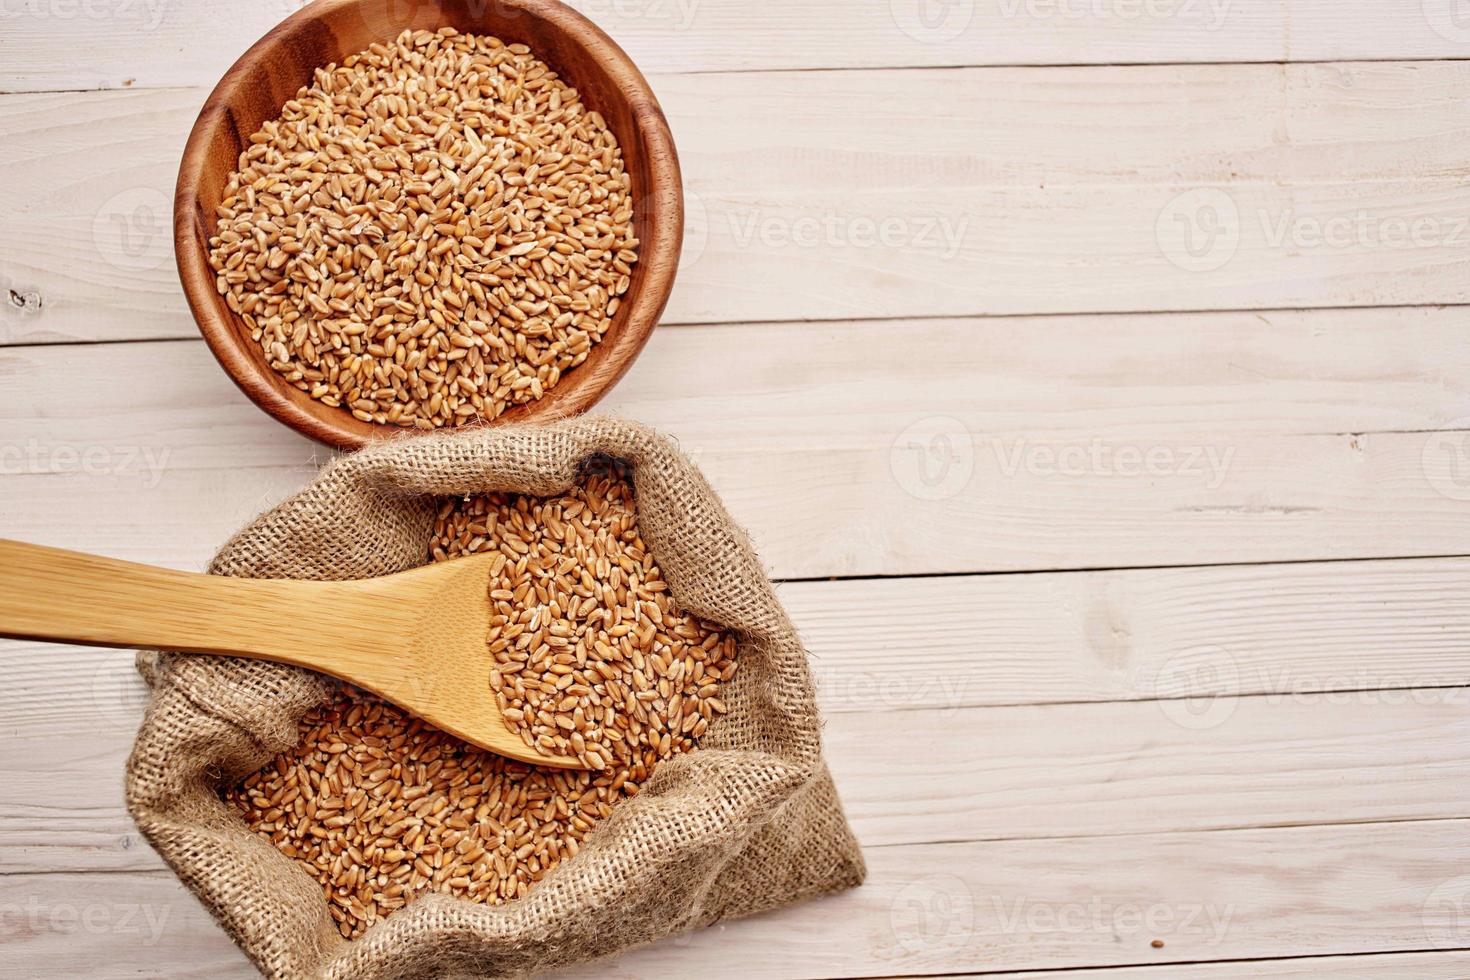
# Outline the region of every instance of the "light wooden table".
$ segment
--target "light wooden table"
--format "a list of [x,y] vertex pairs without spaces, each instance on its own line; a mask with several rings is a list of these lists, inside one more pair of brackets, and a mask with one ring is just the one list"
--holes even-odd
[[[1470,976],[1470,192],[1470,22],[1442,0],[589,0],[583,5],[650,73],[672,121],[688,180],[691,234],[667,322],[605,408],[670,430],[698,459],[753,536],[810,646],[822,687],[831,762],[872,871],[862,890],[630,954],[581,976],[779,978],[990,974],[1069,978]],[[287,0],[0,0],[0,534],[194,569],[243,521],[307,480],[327,453],[269,421],[233,389],[194,334],[169,257],[169,193],[185,133],[210,84],[245,46],[291,9]],[[136,834],[121,805],[120,773],[144,700],[128,655],[7,642],[0,650],[0,975],[247,977],[250,967]]]

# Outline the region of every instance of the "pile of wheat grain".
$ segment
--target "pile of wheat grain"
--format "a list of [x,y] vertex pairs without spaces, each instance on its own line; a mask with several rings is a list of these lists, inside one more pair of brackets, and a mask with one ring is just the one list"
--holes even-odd
[[582,840],[619,800],[636,793],[660,760],[689,749],[723,707],[717,691],[735,673],[735,638],[678,611],[638,530],[631,487],[618,474],[596,477],[562,497],[544,499],[500,494],[446,503],[440,511],[431,552],[435,560],[488,550],[505,556],[489,584],[494,611],[488,643],[487,682],[498,690],[506,717],[528,743],[580,756],[588,772],[532,767],[475,749],[364,693],[347,688],[301,721],[301,744],[224,794],[253,828],[314,874],[343,935],[352,938],[417,895],[433,890],[491,903],[520,897],[560,861],[575,855]]
[[601,117],[525,46],[447,29],[406,33],[325,68],[252,137],[225,189],[209,254],[220,293],[243,318],[272,368],[310,396],[369,422],[431,428],[497,417],[511,406],[539,399],[586,356],[611,325],[638,257],[629,180],[617,141]]

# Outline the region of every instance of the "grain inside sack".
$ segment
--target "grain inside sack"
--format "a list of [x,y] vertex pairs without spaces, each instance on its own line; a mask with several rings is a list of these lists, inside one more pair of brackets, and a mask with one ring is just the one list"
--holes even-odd
[[272,369],[313,398],[365,421],[430,429],[497,417],[513,406],[539,399],[586,358],[612,324],[638,259],[630,181],[617,140],[600,115],[525,46],[446,29],[411,31],[324,68],[251,138],[224,190],[209,255],[219,293],[246,324]]
[[678,611],[638,528],[631,487],[621,474],[594,477],[563,496],[546,499],[500,494],[444,502],[438,511],[431,551],[434,561],[487,551],[499,556],[487,587],[495,609],[487,641],[488,678],[507,721],[531,747],[580,759],[586,771],[531,767],[470,746],[363,692],[345,687],[300,721],[301,742],[226,794],[250,825],[317,878],[342,935],[352,938],[420,894],[437,891],[491,904],[520,897],[564,859],[576,856],[583,838],[623,799],[635,795],[662,759],[690,749],[724,707],[717,692],[735,671],[735,638]]
[[[251,577],[341,579],[391,574],[464,550],[500,550],[504,620],[488,646],[507,706],[521,712],[523,738],[548,740],[610,763],[604,772],[558,774],[481,755],[319,675],[267,662],[153,653],[139,655],[153,697],[127,766],[128,807],[146,838],[267,977],[338,980],[439,975],[516,976],[585,962],[704,925],[781,907],[860,884],[864,866],[821,754],[820,723],[804,650],[743,534],[698,471],[668,440],[632,422],[582,417],[547,425],[458,429],[380,444],[330,463],[311,485],[246,526],[214,559],[211,572]],[[561,546],[532,572],[532,540]],[[612,478],[608,459],[628,468]]]

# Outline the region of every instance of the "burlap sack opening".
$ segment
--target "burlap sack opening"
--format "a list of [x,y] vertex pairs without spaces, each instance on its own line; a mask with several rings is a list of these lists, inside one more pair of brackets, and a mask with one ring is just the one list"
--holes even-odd
[[138,658],[153,695],[126,770],[128,808],[145,836],[267,977],[358,978],[516,975],[582,962],[722,919],[756,913],[860,884],[865,873],[861,854],[843,815],[820,751],[820,725],[804,651],[745,537],[692,464],[665,438],[630,422],[590,418],[537,427],[500,427],[397,440],[334,462],[309,487],[260,517],[229,541],[210,566],[214,573],[250,577],[345,579],[393,573],[425,562],[436,497],[500,490],[552,496],[573,486],[587,460],[606,454],[631,466],[640,527],[681,607],[737,633],[739,669],[724,695],[730,711],[707,731],[698,750],[665,762],[638,796],[625,802],[588,839],[584,848],[518,901],[494,907],[438,895],[418,899],[349,943],[334,928],[316,882],[221,804],[217,787],[251,773],[296,741],[298,718],[328,697],[329,682],[307,671],[265,663],[145,652]]

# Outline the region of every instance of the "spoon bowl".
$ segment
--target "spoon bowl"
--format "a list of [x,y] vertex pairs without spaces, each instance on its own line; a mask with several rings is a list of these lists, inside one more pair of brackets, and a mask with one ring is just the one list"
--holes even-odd
[[230,578],[170,570],[20,542],[0,541],[0,636],[108,647],[141,647],[266,660],[314,670],[366,689],[470,744],[530,764],[562,768],[582,768],[575,758],[546,755],[531,747],[507,725],[490,684],[492,659],[486,642],[492,607],[487,585],[496,554],[475,555],[427,565],[384,577],[338,582]]

